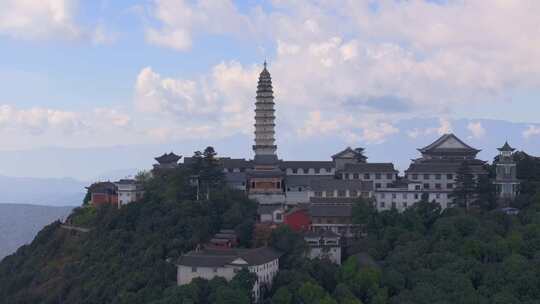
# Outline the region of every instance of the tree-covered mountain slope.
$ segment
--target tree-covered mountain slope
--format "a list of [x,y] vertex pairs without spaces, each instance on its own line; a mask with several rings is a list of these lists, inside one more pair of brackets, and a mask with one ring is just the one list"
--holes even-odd
[[[146,181],[147,192],[143,201],[131,204],[121,209],[88,207],[76,209],[69,219],[73,225],[82,226],[92,229],[86,233],[63,229],[59,221],[48,225],[37,236],[31,244],[20,248],[16,253],[5,258],[0,264],[0,303],[149,303],[161,299],[165,290],[176,284],[176,269],[174,262],[179,255],[206,241],[221,228],[237,229],[241,242],[249,242],[252,233],[241,233],[246,227],[249,232],[256,215],[256,204],[241,193],[227,190],[218,181],[209,186],[210,200],[193,201],[193,188],[189,184],[190,170],[179,169]],[[207,171],[210,181],[213,172]]]
[[[270,245],[284,254],[280,259],[280,270],[271,289],[263,297],[263,303],[284,304],[308,303],[321,304],[428,304],[436,303],[494,304],[539,304],[540,295],[540,160],[520,154],[519,166],[526,165],[520,174],[524,187],[514,206],[521,208],[519,215],[508,215],[499,210],[487,210],[490,204],[468,209],[457,207],[441,211],[438,204],[421,201],[401,213],[394,210],[377,212],[365,202],[359,201],[353,206],[353,221],[366,227],[367,237],[354,241],[344,254],[347,258],[341,266],[318,260],[310,261],[303,257],[306,247],[303,237],[283,225],[271,232]],[[44,228],[31,244],[23,247],[0,263],[0,303],[98,303],[207,304],[250,303],[249,292],[252,281],[248,273],[243,272],[230,283],[218,278],[209,281],[198,279],[187,285],[176,286],[174,260],[182,253],[209,239],[212,234],[222,228],[236,229],[242,246],[251,246],[256,204],[246,198],[245,194],[227,190],[223,185],[218,172],[205,160],[190,169],[181,169],[144,180],[147,192],[143,201],[131,204],[119,210],[110,208],[79,208],[70,216],[73,225],[91,228],[89,232],[66,230],[57,222]],[[189,179],[195,172],[201,179],[200,188],[211,199],[200,201],[193,201],[195,188],[190,185]]]

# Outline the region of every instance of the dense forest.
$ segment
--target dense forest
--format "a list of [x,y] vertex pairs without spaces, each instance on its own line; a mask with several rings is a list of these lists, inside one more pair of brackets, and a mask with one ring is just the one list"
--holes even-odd
[[[270,240],[270,245],[284,253],[280,261],[280,272],[264,298],[264,303],[362,303],[366,304],[383,303],[540,303],[540,160],[521,152],[514,154],[518,164],[518,177],[523,180],[522,192],[513,205],[520,208],[519,215],[506,215],[491,204],[479,203],[476,208],[455,207],[442,211],[437,204],[422,200],[401,214],[395,211],[375,212],[368,203],[359,200],[353,208],[353,221],[364,226],[368,236],[358,240],[347,250],[350,255],[341,266],[318,260],[310,261],[303,257],[306,247],[302,236],[283,226],[273,231]],[[214,161],[214,151],[207,150],[196,154],[198,161],[192,166],[152,177],[142,174],[139,178],[144,181],[147,192],[143,201],[131,204],[119,210],[111,208],[79,208],[70,217],[72,223],[91,228],[88,234],[61,229],[58,222],[45,227],[30,245],[24,246],[0,263],[0,303],[248,303],[253,276],[243,271],[230,283],[218,278],[210,281],[198,280],[181,287],[176,286],[174,260],[182,253],[205,241],[220,228],[232,228],[236,230],[244,247],[252,243],[256,204],[242,194],[226,188]],[[189,178],[196,174],[200,177],[204,199],[197,201]]]

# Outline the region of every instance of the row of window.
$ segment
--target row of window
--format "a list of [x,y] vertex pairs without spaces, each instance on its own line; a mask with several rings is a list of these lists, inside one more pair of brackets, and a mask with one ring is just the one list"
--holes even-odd
[[[430,180],[432,175],[433,175],[436,180],[441,180],[442,178],[442,174],[436,173],[438,174],[426,174],[428,173],[423,174],[419,174],[413,173],[415,174],[410,174],[412,180],[418,180],[420,176],[423,176],[423,179],[428,180]],[[454,178],[454,174],[449,174],[446,174],[446,179],[449,180],[453,180]],[[409,175],[405,175],[405,178],[409,177],[407,176]]]
[[[414,199],[417,200],[421,198],[421,194],[417,193],[401,193],[401,198],[406,199],[407,199],[412,196],[409,196],[412,194]],[[400,193],[380,193],[379,196],[379,198],[383,199],[387,197],[387,195],[393,199],[397,199],[399,194]],[[436,199],[445,198],[447,194],[443,193],[436,193],[435,196]]]
[[[293,174],[309,174],[309,168],[292,168],[291,170]],[[312,168],[310,169],[314,169],[315,174],[320,174],[321,172],[322,171],[326,173],[330,173],[332,172],[332,168]]]
[[[444,189],[443,188],[442,184],[438,183],[435,183],[434,185],[434,189],[440,190]],[[446,185],[446,189],[452,189],[454,188],[454,184],[453,183],[449,183],[447,184]],[[423,189],[430,189],[431,187],[432,186],[428,183],[424,183],[423,185]],[[420,185],[416,185],[415,188],[415,190],[420,190]]]
[[[315,191],[314,194],[315,197],[326,197],[336,197],[336,191],[331,190],[328,190],[324,191]],[[370,193],[366,192],[362,192],[357,190],[348,190],[349,194],[349,197],[356,197],[361,196],[368,197]],[[337,190],[337,197],[347,197],[347,190]]]
[[[381,173],[372,173],[374,174],[368,173],[364,173],[363,175],[363,179],[366,180],[370,180],[373,175],[376,180],[382,179],[383,174]],[[342,176],[343,179],[360,179],[361,174],[359,173],[343,173]],[[386,179],[390,179],[390,180],[394,179],[395,174],[391,173],[387,173],[386,175]]]

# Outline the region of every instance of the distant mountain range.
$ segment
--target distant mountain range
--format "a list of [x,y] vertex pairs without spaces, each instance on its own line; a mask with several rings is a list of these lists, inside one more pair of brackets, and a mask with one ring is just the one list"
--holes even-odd
[[17,204],[27,204],[51,206],[72,206],[81,205],[86,192],[85,188],[89,184],[72,178],[32,178],[14,177],[0,176],[0,203]]
[[[437,118],[414,118],[396,122],[391,129],[373,128],[372,134],[365,133],[362,129],[350,130],[354,136],[349,136],[338,131],[319,133],[314,136],[298,136],[297,131],[288,129],[280,124],[278,116],[276,137],[279,157],[286,160],[330,160],[331,155],[342,150],[347,146],[364,147],[366,154],[371,162],[394,162],[401,171],[407,168],[411,158],[418,158],[417,148],[427,145],[439,137],[439,132],[452,131],[459,137],[474,147],[482,150],[479,158],[491,161],[497,152],[496,148],[503,145],[506,140],[519,150],[523,150],[533,155],[540,155],[540,125],[487,119],[454,119],[444,120],[445,124],[441,129],[441,121]],[[71,177],[81,180],[90,181],[114,179],[136,174],[139,169],[151,169],[155,157],[167,152],[173,151],[179,155],[190,156],[197,150],[201,150],[210,145],[214,147],[220,156],[228,156],[238,158],[253,158],[253,153],[251,148],[253,137],[250,133],[242,133],[220,139],[202,138],[158,144],[154,144],[83,148],[65,148],[53,147],[21,151],[0,151],[0,174],[7,176],[26,176],[46,178]],[[380,139],[377,134],[384,134]]]
[[18,204],[0,204],[0,261],[4,257],[16,251],[17,248],[32,241],[38,231],[39,231],[46,225],[58,219],[63,219],[69,215],[73,207],[60,207],[42,206]]

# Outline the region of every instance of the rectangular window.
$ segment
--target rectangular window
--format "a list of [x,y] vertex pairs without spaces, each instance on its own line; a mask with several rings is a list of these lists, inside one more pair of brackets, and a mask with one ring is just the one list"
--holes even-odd
[[436,199],[440,199],[440,194],[438,193],[435,195]]
[[418,174],[412,174],[412,178],[413,180],[417,180],[418,178]]
[[367,180],[371,179],[370,178],[370,174],[369,173],[365,173],[364,175],[364,179]]
[[345,173],[344,175],[344,179],[349,179],[349,173]]
[[298,169],[297,168],[293,168],[292,171],[293,174],[297,174],[298,173]]
[[415,200],[419,199],[419,194],[415,193],[414,195],[414,199],[417,199]]
[[320,173],[320,168],[315,168],[315,173],[318,174]]
[[429,189],[430,187],[431,186],[427,183],[426,183],[422,186],[424,186],[424,189]]
[[435,179],[440,180],[442,176],[440,175],[442,174],[435,174]]
[[197,267],[192,267],[192,272],[197,272]]
[[403,193],[402,196],[403,199],[408,199],[408,194],[407,193]]
[[408,207],[408,203],[407,202],[403,202],[403,207],[406,208]]
[[321,191],[317,191],[314,193],[315,197],[322,197],[322,192]]
[[435,189],[441,189],[441,184],[437,183],[436,185],[435,183]]
[[396,193],[392,193],[392,198],[395,199],[397,198],[397,194]]
[[358,173],[354,173],[353,176],[354,179],[359,179],[359,174]]
[[415,185],[415,190],[421,190],[421,186],[419,185]]
[[329,173],[331,172],[331,168],[326,168],[326,172]]
[[392,202],[391,205],[392,208],[396,208],[396,202]]
[[358,195],[358,191],[356,190],[350,190],[350,196],[353,197],[357,197]]
[[345,197],[346,195],[346,190],[338,190],[338,197]]
[[380,196],[380,198],[384,199],[385,197],[385,193],[381,193]]
[[389,173],[388,172],[386,176],[387,178],[388,179],[393,179],[393,174]]
[[381,179],[381,173],[375,173],[375,179]]
[[453,178],[453,174],[447,174],[446,176],[448,180],[452,180]]
[[430,174],[424,174],[423,177],[425,180],[429,180],[430,178]]
[[327,190],[326,193],[326,197],[334,197],[334,191],[331,191]]
[[454,187],[452,183],[448,183],[447,185],[447,189],[453,189],[453,187]]
[[380,189],[381,188],[381,184],[380,183],[376,183],[375,186],[376,189]]
[[385,202],[380,202],[380,208],[385,208]]

